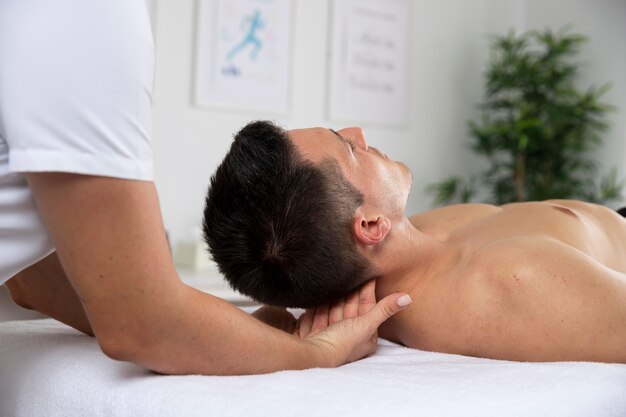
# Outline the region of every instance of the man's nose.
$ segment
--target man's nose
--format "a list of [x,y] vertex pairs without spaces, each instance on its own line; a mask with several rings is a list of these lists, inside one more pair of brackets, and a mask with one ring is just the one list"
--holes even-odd
[[358,127],[351,127],[349,128],[345,128],[340,131],[339,132],[342,137],[349,139],[357,146],[366,152],[368,149],[368,145],[365,137],[362,128]]

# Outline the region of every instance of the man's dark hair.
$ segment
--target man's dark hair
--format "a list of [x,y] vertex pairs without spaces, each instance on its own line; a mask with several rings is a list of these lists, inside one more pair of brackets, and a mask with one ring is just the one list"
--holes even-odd
[[284,130],[269,121],[256,121],[247,125],[237,133],[227,155],[212,177],[206,200],[203,226],[205,238],[213,258],[233,288],[262,303],[288,307],[311,307],[329,302],[348,293],[374,274],[369,264],[358,252],[351,228],[356,209],[363,203],[363,195],[345,179],[337,162],[331,158],[316,165],[303,158]]

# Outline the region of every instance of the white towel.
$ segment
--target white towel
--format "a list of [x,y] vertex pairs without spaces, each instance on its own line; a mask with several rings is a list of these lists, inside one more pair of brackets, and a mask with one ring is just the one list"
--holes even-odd
[[75,416],[131,417],[154,416],[290,416],[426,416],[430,417],[457,416],[527,416],[572,417],[583,416],[626,417],[626,365],[576,362],[546,363],[525,363],[489,360],[409,349],[381,340],[377,354],[363,360],[334,369],[314,369],[303,371],[287,371],[255,376],[222,377],[157,375],[132,364],[114,361],[102,354],[95,340],[51,319],[0,323],[0,417]]

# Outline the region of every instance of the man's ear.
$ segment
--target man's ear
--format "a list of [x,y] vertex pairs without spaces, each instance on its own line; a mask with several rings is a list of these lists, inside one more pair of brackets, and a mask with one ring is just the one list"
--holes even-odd
[[382,242],[386,237],[391,227],[391,223],[389,219],[381,215],[369,216],[365,216],[361,214],[357,214],[353,222],[353,229],[357,240],[360,244],[369,245],[376,245]]

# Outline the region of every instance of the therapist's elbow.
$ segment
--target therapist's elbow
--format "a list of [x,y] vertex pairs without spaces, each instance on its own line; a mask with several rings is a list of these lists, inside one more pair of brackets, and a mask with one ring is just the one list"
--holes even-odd
[[97,339],[101,350],[106,356],[112,359],[120,361],[127,361],[132,362],[137,353],[137,349],[134,342],[131,341],[132,338],[128,337],[101,336],[96,334]]
[[108,358],[118,361],[129,362],[154,372],[167,375],[174,375],[194,373],[179,369],[174,358],[165,356],[159,353],[159,347],[157,342],[148,344],[134,342],[131,338],[127,339],[121,338],[109,338],[102,340],[98,339],[101,350]]
[[162,355],[162,345],[159,339],[141,329],[134,329],[136,330],[104,335],[96,335],[101,351],[109,358],[117,361],[130,362],[155,372],[168,374],[177,373],[176,370],[169,369],[167,365],[171,365],[172,358]]
[[101,351],[108,357],[115,360],[128,362],[139,363],[143,362],[143,356],[145,356],[148,350],[145,335],[139,330],[116,332],[96,332],[95,335],[98,341]]

